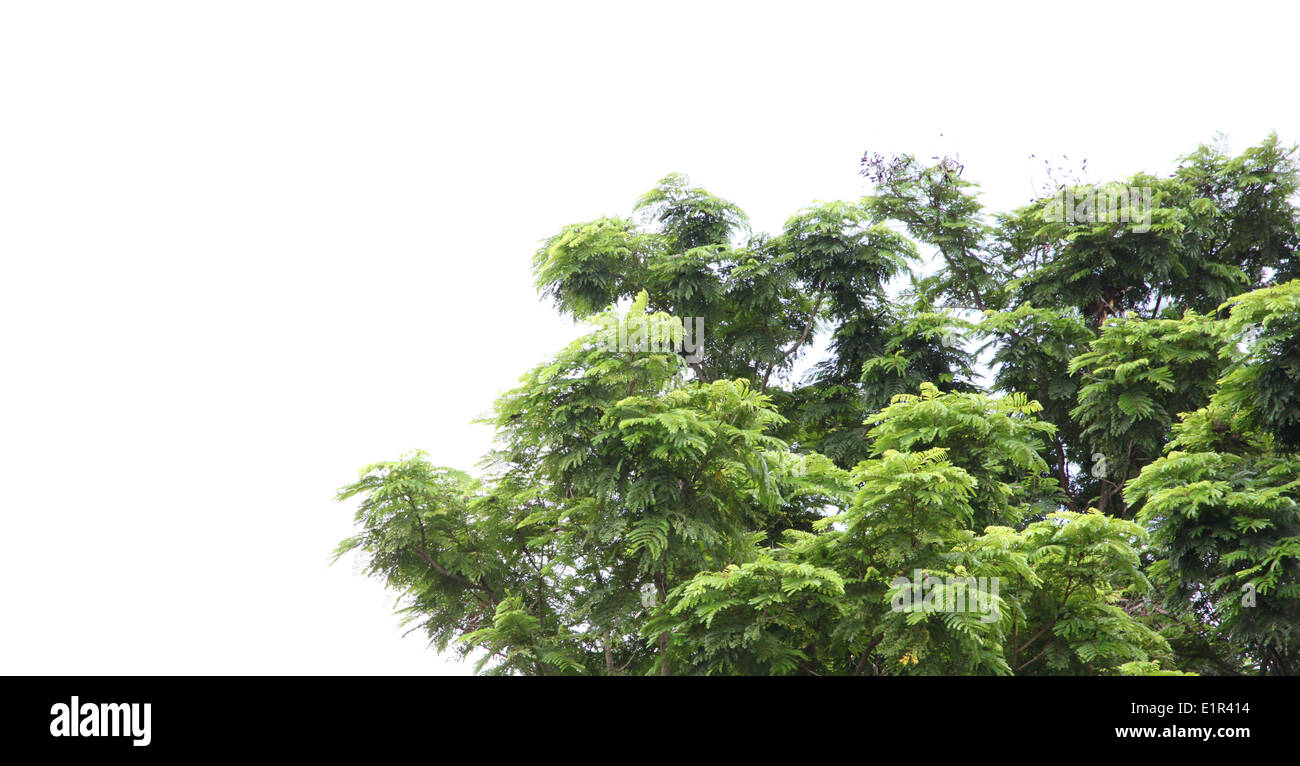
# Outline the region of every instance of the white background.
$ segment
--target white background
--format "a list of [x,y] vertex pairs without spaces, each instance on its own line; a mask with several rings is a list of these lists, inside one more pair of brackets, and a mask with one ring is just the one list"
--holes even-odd
[[436,462],[472,470],[492,434],[468,421],[576,331],[537,299],[528,269],[538,242],[567,223],[629,213],[635,198],[672,170],[747,208],[758,230],[772,230],[813,199],[857,198],[868,190],[856,167],[864,151],[958,154],[994,209],[1024,204],[1043,175],[1037,155],[1088,161],[1091,181],[1172,169],[1177,157],[1223,130],[1238,150],[1274,131],[1300,141],[1294,4],[920,3],[600,3],[208,2],[48,2],[0,4],[0,673],[467,673],[399,629],[390,594],[327,556],[350,529],[350,509],[331,498],[365,464],[424,447]]

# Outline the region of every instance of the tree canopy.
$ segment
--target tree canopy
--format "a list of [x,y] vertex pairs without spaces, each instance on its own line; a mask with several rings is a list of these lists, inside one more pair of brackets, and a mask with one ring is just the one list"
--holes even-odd
[[[433,464],[420,452],[366,467],[338,496],[355,504],[357,533],[337,548],[402,595],[403,618],[433,642],[498,675],[795,674],[828,675],[1300,673],[1300,222],[1298,151],[1272,136],[1237,155],[1217,143],[1196,148],[1166,177],[1138,174],[1111,184],[1058,190],[1091,201],[1124,188],[1129,208],[1061,208],[1059,193],[1009,212],[989,214],[957,162],[868,154],[861,165],[870,193],[860,200],[817,203],[793,214],[778,233],[753,232],[743,210],[674,174],[664,178],[623,217],[570,224],[543,242],[532,262],[538,290],[559,312],[594,328],[522,377],[487,418],[499,436],[478,477]],[[647,343],[648,338],[689,339],[703,327],[699,348]]]

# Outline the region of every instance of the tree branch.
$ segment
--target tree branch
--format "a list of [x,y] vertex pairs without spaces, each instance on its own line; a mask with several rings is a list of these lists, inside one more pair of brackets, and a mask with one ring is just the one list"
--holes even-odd
[[808,337],[825,297],[825,293],[821,293],[818,298],[804,326],[801,336],[793,346],[784,352],[780,360],[770,365],[762,381],[761,390],[766,390],[770,376],[776,367],[784,363],[794,352],[798,350]]

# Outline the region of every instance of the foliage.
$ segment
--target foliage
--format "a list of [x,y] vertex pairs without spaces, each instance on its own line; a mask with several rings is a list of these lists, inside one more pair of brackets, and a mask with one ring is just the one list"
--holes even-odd
[[[1234,157],[1220,144],[1199,147],[1168,175],[1134,174],[1122,182],[1150,194],[1146,212],[1128,195],[1123,216],[1063,216],[1053,194],[1112,193],[1113,183],[1061,187],[1015,211],[989,216],[959,161],[869,154],[860,168],[873,187],[863,199],[814,203],[772,233],[755,232],[742,209],[673,173],[638,200],[630,215],[573,224],[544,240],[532,262],[537,288],[563,314],[594,327],[522,377],[485,419],[498,435],[477,476],[431,465],[422,452],[367,467],[338,497],[355,505],[356,534],[338,548],[400,595],[402,618],[439,648],[473,659],[484,673],[527,675],[767,674],[788,675],[1294,674],[1300,669],[1300,282],[1296,151],[1272,137]],[[615,326],[630,339],[681,338],[696,317],[705,319],[704,348],[608,342]]]
[[1295,347],[1300,280],[1246,294],[1224,306],[1232,311],[1223,325],[1227,369],[1207,406],[1182,415],[1167,453],[1147,467],[1126,489],[1131,501],[1144,503],[1141,520],[1152,528],[1159,558],[1151,572],[1162,583],[1169,608],[1181,618],[1176,635],[1187,644],[1186,665],[1224,672],[1300,673],[1300,455],[1293,440],[1295,419],[1289,404],[1295,395],[1294,361],[1284,350]]
[[1079,354],[1070,362],[1069,373],[1084,372],[1085,383],[1077,393],[1078,404],[1070,414],[1081,427],[1078,440],[1094,455],[1097,507],[1123,516],[1128,513],[1117,493],[1127,480],[1160,454],[1177,414],[1194,410],[1208,401],[1219,375],[1219,333],[1213,320],[1189,310],[1181,320],[1140,320],[1131,315],[1109,319],[1088,352]]

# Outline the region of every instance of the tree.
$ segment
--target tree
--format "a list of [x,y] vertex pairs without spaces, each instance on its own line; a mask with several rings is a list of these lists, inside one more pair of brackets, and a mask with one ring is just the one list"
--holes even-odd
[[1300,280],[1242,295],[1227,304],[1232,313],[1219,327],[1226,369],[1207,405],[1182,415],[1166,454],[1146,467],[1125,491],[1131,502],[1143,504],[1140,520],[1154,531],[1156,561],[1151,572],[1164,587],[1166,605],[1179,620],[1176,636],[1185,644],[1186,665],[1231,673],[1296,674],[1300,669],[1300,456],[1295,434],[1295,346],[1300,337]]
[[1134,175],[1119,184],[1063,187],[1021,209],[989,217],[959,162],[869,155],[861,168],[874,189],[862,200],[819,203],[796,212],[776,234],[754,233],[742,209],[673,174],[639,199],[629,216],[569,225],[544,241],[532,263],[538,289],[560,312],[593,327],[502,395],[489,418],[499,436],[478,477],[429,464],[422,452],[367,467],[338,497],[356,504],[357,533],[338,547],[402,596],[402,616],[439,649],[477,658],[479,670],[503,674],[810,674],[814,675],[1296,673],[1300,638],[1300,291],[1295,253],[1300,244],[1295,151],[1272,137],[1234,157],[1220,145],[1199,147],[1168,176]]

